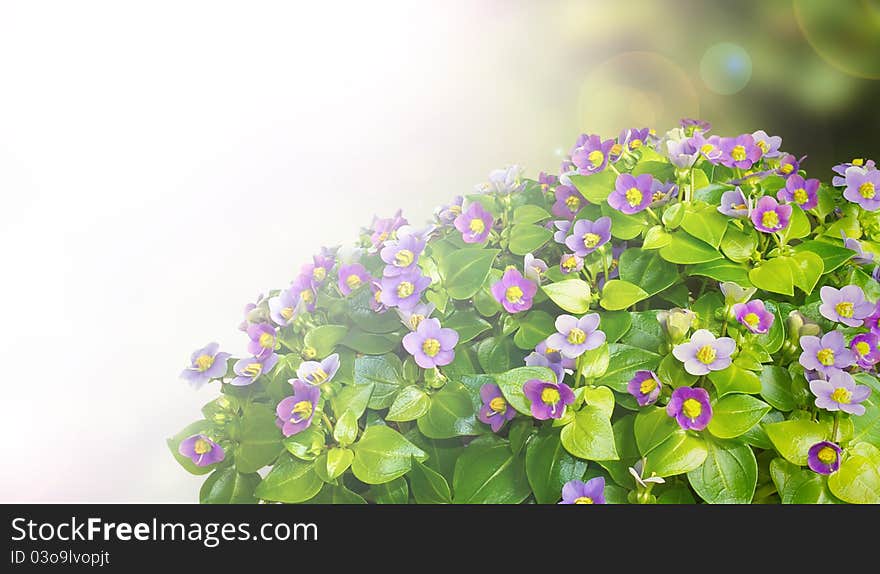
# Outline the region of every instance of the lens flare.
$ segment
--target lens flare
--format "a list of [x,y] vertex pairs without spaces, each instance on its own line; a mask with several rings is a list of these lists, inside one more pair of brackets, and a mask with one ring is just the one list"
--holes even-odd
[[726,42],[716,44],[707,49],[700,62],[700,76],[709,90],[721,95],[729,95],[737,93],[747,85],[752,76],[752,61],[745,49],[738,45],[731,43]]

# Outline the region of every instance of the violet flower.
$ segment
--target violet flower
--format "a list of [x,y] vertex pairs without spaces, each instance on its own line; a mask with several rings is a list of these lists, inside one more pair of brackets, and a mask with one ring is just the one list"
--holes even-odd
[[849,201],[858,204],[864,209],[868,211],[876,211],[880,206],[880,170],[869,170],[865,168],[853,166],[848,168],[845,173],[845,183],[846,187],[843,193],[843,197]]
[[297,378],[314,385],[318,385],[331,381],[341,365],[338,353],[333,353],[321,361],[304,361],[296,370]]
[[803,351],[799,357],[799,363],[807,370],[816,371],[827,377],[831,376],[854,364],[855,360],[853,352],[846,347],[843,334],[837,330],[826,333],[822,338],[810,335],[800,336],[799,343]]
[[219,343],[212,342],[204,347],[193,352],[190,361],[190,366],[182,371],[181,377],[195,387],[199,388],[213,379],[222,378],[227,371],[227,364],[230,354],[225,352],[219,352]]
[[183,456],[191,459],[196,466],[203,467],[223,461],[225,457],[225,453],[223,448],[204,434],[196,434],[185,439],[181,442],[178,448],[179,454]]
[[277,344],[277,333],[275,328],[267,323],[252,326],[247,328],[247,333],[250,339],[247,349],[251,354],[260,359],[264,358],[273,353]]
[[762,152],[751,134],[744,134],[733,138],[722,138],[720,145],[722,152],[720,160],[721,164],[727,167],[735,167],[741,169],[748,170],[761,158]]
[[801,176],[797,174],[792,174],[786,181],[785,187],[777,192],[777,197],[780,201],[784,201],[797,204],[804,210],[814,209],[818,204],[818,191],[820,184],[819,180],[813,178],[806,180]]
[[381,219],[374,216],[373,222],[371,226],[372,233],[370,238],[372,243],[373,250],[379,250],[388,239],[393,239],[396,230],[409,222],[402,216],[402,210],[398,210],[393,217]]
[[685,371],[693,375],[705,375],[712,371],[719,371],[728,367],[732,361],[731,356],[736,348],[736,342],[730,337],[721,337],[716,339],[715,335],[706,329],[699,329],[693,333],[689,342],[678,344],[673,349],[673,355],[684,364]]
[[405,309],[395,308],[402,323],[411,330],[415,331],[423,320],[430,317],[436,306],[432,303],[420,303],[409,309]]
[[612,223],[610,217],[601,217],[595,221],[583,219],[574,222],[571,231],[571,235],[566,238],[565,245],[580,257],[585,257],[606,243],[611,239],[610,229]]
[[724,192],[721,197],[720,204],[716,209],[721,213],[736,218],[747,218],[750,212],[749,203],[740,188],[736,187],[735,189]]
[[280,327],[284,327],[294,320],[302,307],[300,298],[295,296],[290,287],[283,290],[276,296],[270,298],[268,302],[270,319]]
[[855,357],[856,364],[863,369],[869,370],[880,361],[880,336],[872,332],[867,333],[862,333],[854,336],[850,344],[850,349],[852,350]]
[[774,158],[780,155],[779,149],[783,139],[779,136],[769,136],[764,130],[758,130],[751,134],[755,143],[761,150],[763,157],[770,158]]
[[565,220],[557,220],[553,221],[553,225],[556,229],[553,238],[556,243],[564,244],[567,236],[568,236],[572,224],[571,221]]
[[764,334],[768,332],[773,323],[775,318],[773,314],[767,310],[762,300],[754,300],[746,303],[740,303],[733,305],[732,310],[738,322],[747,328],[751,333],[758,334]]
[[421,275],[419,268],[417,267],[391,277],[382,277],[381,284],[380,302],[389,307],[399,307],[403,309],[409,309],[415,307],[418,303],[422,293],[431,283],[431,278]]
[[822,441],[811,446],[808,452],[808,465],[810,469],[819,474],[826,475],[834,474],[840,467],[842,450],[840,446],[830,441]]
[[562,489],[562,500],[557,504],[605,504],[604,490],[605,486],[605,482],[604,477],[599,476],[591,479],[585,483],[579,480],[572,480],[566,483]]
[[845,231],[841,229],[841,236],[844,242],[844,247],[853,251],[857,254],[849,260],[858,265],[866,265],[872,263],[874,259],[874,254],[864,250],[859,240],[847,237]]
[[711,123],[703,120],[691,118],[682,118],[679,123],[682,128],[689,136],[696,132],[708,133],[711,129]]
[[363,265],[359,263],[353,263],[340,266],[338,274],[338,287],[343,296],[347,296],[363,285],[372,281],[372,278]]
[[842,411],[849,414],[859,416],[863,415],[866,411],[865,407],[860,404],[870,396],[872,390],[870,386],[857,384],[849,373],[843,371],[839,371],[829,376],[828,380],[816,379],[809,381],[809,388],[816,397],[815,402],[816,407],[830,411]]
[[599,172],[605,169],[608,163],[611,149],[615,143],[613,139],[603,140],[597,135],[581,135],[571,153],[571,161],[577,168],[578,173],[582,175],[591,175]]
[[800,163],[804,158],[799,161],[794,155],[785,153],[781,156],[777,172],[780,175],[786,178],[798,172]]
[[402,342],[404,348],[413,356],[416,363],[424,369],[447,365],[454,360],[454,348],[458,342],[460,335],[452,328],[442,328],[439,320],[435,318],[421,320],[416,330],[404,336]]
[[662,388],[662,383],[654,372],[649,370],[638,370],[630,380],[627,385],[627,391],[636,399],[639,406],[647,406],[655,403],[659,398]]
[[478,420],[490,426],[492,431],[498,433],[506,421],[513,419],[516,415],[516,411],[511,407],[503,396],[498,385],[492,383],[488,383],[481,386],[480,391],[480,396],[483,403],[478,414]]
[[863,320],[863,326],[869,329],[873,333],[880,335],[880,300],[874,306],[871,314]]
[[642,211],[648,207],[652,200],[653,176],[649,174],[643,174],[636,177],[626,172],[617,176],[614,190],[607,199],[609,206],[625,214],[633,214]]
[[870,171],[876,169],[876,163],[872,160],[866,160],[862,158],[855,158],[850,162],[846,162],[833,166],[832,169],[837,175],[832,178],[832,186],[837,187],[844,187],[846,184],[845,173],[848,168],[853,166],[862,167]]
[[525,357],[524,362],[526,366],[539,366],[548,368],[552,370],[556,376],[558,383],[562,383],[565,375],[565,369],[561,357],[558,353],[553,354],[553,360],[550,356],[534,351]]
[[871,315],[875,305],[866,300],[864,293],[858,285],[847,285],[838,290],[829,286],[821,286],[820,293],[822,303],[819,308],[820,314],[827,319],[844,324],[851,327],[856,327],[862,325],[864,319]]
[[596,313],[589,313],[580,318],[565,314],[558,316],[555,321],[557,332],[549,336],[546,341],[547,345],[553,348],[558,349],[562,356],[572,359],[577,358],[586,351],[595,349],[602,345],[606,339],[605,333],[598,329],[601,317]]
[[721,148],[721,138],[718,136],[711,136],[707,138],[700,132],[695,132],[689,141],[693,147],[699,151],[699,154],[712,164],[716,164],[720,163],[721,157],[723,152]]
[[587,204],[587,200],[571,183],[559,184],[555,189],[555,194],[556,200],[551,209],[553,215],[571,220],[575,217],[580,210]]
[[491,287],[491,291],[493,296],[504,308],[508,313],[516,313],[527,310],[531,308],[533,298],[537,291],[537,285],[533,282],[525,278],[519,271],[510,266],[505,272],[500,280],[494,283]]
[[399,240],[386,242],[385,246],[381,249],[380,254],[381,259],[386,263],[383,273],[384,276],[395,276],[401,274],[402,272],[412,270],[416,265],[426,243],[426,241],[415,235],[407,235]]
[[772,196],[763,196],[757,202],[750,215],[751,220],[757,230],[766,233],[774,233],[780,231],[788,226],[791,217],[792,207],[784,204],[780,205]]
[[705,429],[712,417],[712,409],[708,392],[704,388],[679,387],[673,391],[669,402],[666,407],[667,416],[674,417],[682,429],[699,431]]
[[435,216],[440,223],[445,224],[450,224],[462,213],[463,197],[462,195],[455,196],[450,204],[445,205],[438,207],[435,211]]
[[276,413],[282,424],[281,429],[283,434],[287,437],[297,434],[310,426],[321,394],[319,388],[297,379],[291,382],[294,391],[293,395],[283,399],[277,404]]
[[488,237],[493,224],[493,218],[491,214],[483,208],[479,202],[472,202],[454,221],[454,226],[461,232],[464,243],[484,243]]
[[562,255],[560,262],[560,269],[563,274],[567,275],[573,272],[580,272],[584,266],[584,262],[582,258],[575,254],[566,253]]
[[523,393],[529,400],[531,404],[531,412],[533,417],[538,420],[559,419],[564,415],[567,405],[572,404],[575,399],[574,393],[566,383],[555,383],[536,379],[532,379],[523,384]]
[[559,349],[549,346],[546,339],[545,340],[537,344],[535,348],[535,352],[546,357],[552,362],[560,362],[563,366],[564,369],[574,369],[576,365],[576,360],[562,355]]
[[548,269],[547,263],[540,259],[534,257],[533,253],[527,253],[524,257],[524,277],[540,285],[544,274]]
[[254,382],[254,380],[262,374],[269,373],[279,360],[279,354],[273,353],[262,359],[255,357],[240,359],[234,364],[233,369],[236,377],[229,382],[234,386],[247,386]]

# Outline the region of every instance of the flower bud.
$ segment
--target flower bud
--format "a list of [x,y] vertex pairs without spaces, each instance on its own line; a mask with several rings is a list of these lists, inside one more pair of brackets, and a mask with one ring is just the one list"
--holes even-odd
[[692,326],[696,315],[692,311],[679,308],[674,308],[669,310],[665,310],[658,312],[657,316],[662,328],[670,342],[674,344],[683,340]]
[[725,306],[731,306],[737,303],[744,303],[748,301],[757,290],[757,289],[753,287],[746,289],[733,282],[720,282],[720,288],[725,298]]
[[301,351],[301,357],[305,360],[312,360],[316,358],[317,354],[316,349],[306,344]]

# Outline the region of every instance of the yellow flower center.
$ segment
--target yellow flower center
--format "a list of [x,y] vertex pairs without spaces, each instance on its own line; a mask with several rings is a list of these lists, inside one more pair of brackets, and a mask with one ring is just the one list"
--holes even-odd
[[837,387],[831,394],[831,399],[838,403],[843,404],[848,404],[851,402],[852,394],[848,389],[841,387]]
[[686,417],[690,419],[694,419],[698,418],[701,414],[703,409],[702,405],[697,399],[689,398],[684,401],[682,405],[682,410]]
[[194,449],[195,453],[199,455],[203,455],[211,451],[212,448],[209,442],[201,438],[200,438],[195,441],[194,445]]
[[505,297],[508,302],[515,303],[521,301],[523,294],[522,289],[518,286],[514,285],[507,288],[505,292]]
[[323,382],[328,379],[328,374],[324,371],[322,367],[317,367],[310,375],[311,380],[316,384],[319,384]]
[[770,210],[763,213],[761,220],[763,227],[770,229],[775,229],[779,224],[779,218],[777,212],[772,210]]
[[570,271],[577,267],[577,259],[573,256],[568,256],[563,259],[561,263],[562,267]]
[[254,362],[247,365],[243,370],[244,374],[248,377],[254,378],[260,374],[262,370],[262,364],[258,362]]
[[760,320],[759,316],[755,312],[751,312],[746,314],[743,319],[745,323],[749,326],[753,328],[759,324]]
[[604,161],[605,157],[602,151],[598,150],[592,150],[588,155],[588,159],[591,163],[594,168],[598,168]]
[[731,204],[731,208],[734,210],[746,210],[747,208],[746,204],[741,203],[739,204]]
[[586,248],[593,248],[597,246],[601,239],[601,237],[594,233],[586,233],[583,238],[583,243]]
[[347,285],[350,289],[354,289],[361,285],[362,281],[360,277],[356,274],[351,274],[345,280]]
[[696,358],[703,364],[708,365],[714,362],[717,354],[716,349],[710,345],[706,345],[701,347],[696,354]]
[[646,395],[650,393],[657,387],[657,383],[653,377],[650,377],[641,382],[640,386],[640,390],[641,394]]
[[876,191],[873,182],[864,182],[859,186],[858,190],[861,196],[866,199],[874,199]]
[[559,350],[548,346],[546,347],[545,348],[545,354],[559,353]]
[[586,339],[586,335],[584,331],[579,328],[575,327],[569,331],[567,338],[568,342],[574,345],[580,345],[584,343]]
[[294,308],[292,307],[284,307],[280,312],[280,314],[284,319],[289,321],[293,316],[294,314]]
[[197,357],[195,363],[197,367],[198,371],[203,372],[209,369],[213,365],[214,361],[214,357],[204,354]]
[[793,171],[794,167],[792,164],[783,164],[779,168],[782,173],[788,175],[786,174],[790,174]]
[[554,405],[558,403],[561,398],[559,392],[556,388],[547,387],[542,390],[540,397],[542,402],[548,405]]
[[572,195],[565,199],[565,203],[567,207],[570,211],[574,212],[578,210],[581,202],[579,197],[575,195]]
[[314,297],[314,295],[310,289],[306,289],[300,293],[300,296],[301,300],[307,303],[312,301]]
[[501,397],[494,397],[489,403],[489,408],[495,413],[502,414],[506,412],[507,408],[507,403],[505,399]]
[[816,355],[820,363],[825,366],[830,366],[834,364],[835,360],[835,354],[833,350],[829,348],[823,348],[818,351]]
[[378,238],[380,242],[383,242],[388,239],[389,235],[388,231],[384,231],[379,234]]
[[631,187],[631,188],[627,190],[625,194],[625,198],[627,202],[631,207],[635,207],[641,203],[643,199],[643,195],[641,191],[635,187]]
[[326,268],[322,267],[314,267],[312,274],[314,279],[319,282],[324,280],[326,276]]
[[439,352],[441,347],[438,339],[432,338],[428,338],[423,342],[422,347],[423,352],[429,357],[435,357]]
[[642,140],[638,139],[633,139],[633,140],[629,142],[629,145],[630,149],[634,150],[640,148],[643,144]]
[[817,454],[817,458],[824,464],[831,464],[836,460],[837,456],[837,452],[831,447],[826,446],[821,448]]
[[406,281],[402,281],[397,287],[397,294],[399,298],[405,298],[411,296],[414,292],[414,286],[412,282]]
[[715,148],[714,144],[706,143],[701,146],[700,151],[705,154],[712,152]]
[[376,289],[376,290],[373,296],[375,302],[377,303],[381,303],[381,298],[382,292],[380,289]]
[[592,498],[584,496],[575,499],[574,504],[594,504],[594,502]]
[[864,341],[859,341],[861,342],[856,343],[855,348],[856,351],[859,355],[864,356],[868,354],[871,350],[869,344]]
[[293,417],[301,421],[308,418],[312,415],[313,407],[310,401],[298,401],[293,407],[291,413]]
[[469,226],[469,230],[475,234],[482,234],[485,230],[485,224],[483,220],[479,218],[475,218],[470,221]]
[[259,345],[264,348],[271,349],[269,348],[274,348],[275,344],[275,338],[273,334],[267,333],[262,333],[259,338]]
[[615,143],[610,150],[610,154],[613,155],[619,155],[622,151],[622,145],[618,143]]
[[766,142],[762,140],[757,140],[756,144],[761,150],[765,155],[769,149],[769,147]]
[[809,198],[807,193],[804,188],[797,188],[793,193],[793,197],[796,203],[801,205],[807,202]]
[[862,166],[864,163],[864,159],[862,158],[854,158],[851,162],[853,166]]
[[835,307],[836,312],[842,317],[847,318],[851,318],[853,315],[854,306],[852,302],[845,301],[837,304]]
[[395,259],[394,264],[398,267],[407,267],[413,263],[414,259],[414,255],[412,251],[404,249],[398,251],[395,255]]
[[421,314],[413,314],[410,318],[410,325],[414,331],[421,323],[426,317]]
[[308,360],[315,358],[317,355],[316,349],[310,346],[307,346],[302,349],[301,353],[302,357]]
[[732,158],[737,161],[741,161],[746,159],[746,152],[745,147],[741,145],[737,145],[732,149],[731,154]]

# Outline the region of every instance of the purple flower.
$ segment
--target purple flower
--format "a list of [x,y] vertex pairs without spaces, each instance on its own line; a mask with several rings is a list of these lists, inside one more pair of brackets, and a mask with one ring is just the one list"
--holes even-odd
[[740,188],[736,187],[735,189],[723,193],[721,199],[720,204],[717,209],[721,213],[736,218],[747,218],[749,215],[749,204]]
[[371,227],[372,231],[371,240],[373,249],[377,250],[381,248],[387,240],[393,238],[397,229],[409,222],[402,216],[402,210],[398,210],[393,217],[381,219],[374,216],[373,222]]
[[874,305],[865,299],[864,293],[858,285],[847,285],[838,290],[829,286],[823,286],[820,290],[822,303],[819,308],[821,315],[829,320],[841,323],[851,327],[856,327],[862,325],[864,319],[871,315],[874,309]]
[[699,150],[690,139],[666,139],[666,155],[670,162],[677,167],[683,169],[690,169],[695,163],[700,154]]
[[819,474],[826,475],[832,474],[838,470],[840,466],[840,457],[842,450],[839,445],[828,441],[822,441],[813,445],[808,452],[808,465],[810,469]]
[[372,296],[369,300],[369,304],[372,311],[379,313],[384,313],[388,308],[381,300],[382,291],[380,283],[374,280],[370,282],[370,287]]
[[557,176],[541,171],[539,174],[538,182],[541,187],[542,191],[546,193],[553,186],[557,185],[558,181]]
[[814,208],[818,205],[818,191],[820,184],[819,179],[810,179],[806,180],[798,174],[794,174],[787,179],[785,187],[777,192],[777,198],[781,201],[791,202],[799,205],[802,209],[807,210]]
[[429,317],[435,309],[435,305],[431,303],[420,303],[409,309],[403,309],[397,308],[396,311],[403,324],[411,330],[415,331],[423,320]]
[[863,326],[870,329],[871,332],[880,335],[880,300],[875,305],[873,309],[871,314],[863,320]]
[[493,432],[498,432],[506,421],[513,419],[516,415],[516,411],[511,408],[502,394],[499,386],[492,383],[488,383],[481,386],[480,390],[480,394],[483,404],[478,413],[478,419],[482,422],[490,426]]
[[642,211],[648,207],[652,200],[653,176],[649,174],[643,174],[636,177],[626,172],[617,176],[614,190],[607,199],[609,206],[625,214],[633,214]]
[[425,246],[426,241],[415,235],[407,235],[399,240],[386,242],[385,246],[381,250],[380,257],[387,264],[382,275],[389,276],[394,276],[398,275],[404,271],[409,271],[415,267],[419,257]]
[[554,234],[553,238],[556,243],[564,244],[566,238],[569,233],[572,223],[567,220],[557,220],[552,223],[557,230]]
[[565,375],[565,367],[562,361],[561,355],[558,353],[545,354],[535,351],[526,356],[524,360],[526,366],[540,366],[550,368],[556,375],[557,379],[557,383],[562,383]]
[[584,219],[579,220],[574,223],[571,229],[572,233],[565,241],[565,245],[577,255],[581,257],[585,257],[609,241],[611,237],[610,233],[611,223],[610,217],[601,217],[594,222],[590,220]]
[[712,371],[719,371],[728,367],[732,363],[731,356],[736,347],[735,341],[728,337],[717,338],[709,331],[705,329],[699,329],[693,333],[689,342],[676,345],[673,349],[673,355],[684,364],[685,371],[693,375],[704,375]]
[[850,347],[854,354],[857,365],[864,369],[869,370],[880,361],[880,336],[872,332],[867,333],[862,333],[854,336],[850,344]]
[[443,224],[450,224],[462,213],[463,197],[460,195],[456,195],[453,199],[451,203],[440,207],[435,211],[435,215],[438,221]]
[[571,153],[571,160],[576,167],[579,174],[584,175],[590,175],[601,171],[605,169],[608,163],[610,152],[615,143],[613,139],[610,139],[602,141],[599,135],[581,135]]
[[548,266],[543,260],[535,258],[532,253],[527,253],[524,258],[524,277],[538,284],[541,283],[544,273],[548,270]]
[[208,466],[223,461],[225,457],[224,449],[204,434],[196,434],[185,439],[179,444],[178,452],[183,456],[190,458],[195,465],[201,467]]
[[699,431],[705,429],[713,415],[708,392],[704,388],[679,387],[673,391],[666,409],[668,416],[674,417],[682,429]]
[[572,220],[587,202],[583,195],[571,184],[560,184],[555,189],[555,194],[556,200],[551,209],[552,213],[557,216],[566,218]]
[[721,144],[721,138],[718,136],[711,136],[706,139],[702,133],[696,132],[690,139],[691,145],[698,150],[701,155],[712,164],[717,164],[720,162],[722,153]]
[[764,334],[768,332],[773,323],[775,318],[773,314],[766,309],[762,300],[754,300],[746,303],[738,303],[732,306],[732,310],[738,322],[747,328],[751,333],[758,334]]
[[380,302],[389,307],[399,307],[403,309],[409,309],[415,307],[418,303],[422,293],[431,283],[431,278],[422,275],[417,267],[395,276],[381,278]]
[[562,273],[566,275],[575,272],[579,272],[583,269],[584,263],[582,258],[575,254],[569,254],[567,253],[562,255],[560,262],[560,269]]
[[199,388],[211,380],[223,377],[227,370],[227,361],[230,356],[230,353],[219,352],[219,344],[213,341],[204,347],[193,352],[191,356],[190,366],[182,371],[181,377],[195,387]]
[[640,370],[635,372],[633,378],[628,382],[627,387],[628,392],[637,399],[637,403],[641,406],[647,406],[655,403],[659,397],[662,389],[662,383],[654,372],[649,370]]
[[491,287],[491,291],[495,299],[510,313],[516,313],[527,310],[532,307],[532,301],[537,289],[537,285],[531,281],[527,280],[519,271],[510,266],[505,272],[500,280],[494,283]]
[[815,403],[816,407],[831,411],[842,411],[849,414],[860,416],[864,414],[866,410],[864,406],[860,404],[870,396],[871,390],[870,386],[856,384],[850,373],[839,371],[829,376],[829,380],[816,379],[810,380],[809,385],[811,392],[816,396]]
[[845,173],[848,168],[853,166],[862,167],[870,171],[876,169],[875,161],[871,160],[865,160],[861,158],[854,158],[851,162],[847,162],[836,165],[831,169],[839,175],[832,177],[832,185],[835,187],[842,187],[846,185]]
[[362,264],[358,263],[353,263],[340,266],[338,274],[338,287],[343,296],[347,296],[364,284],[371,282],[372,278]]
[[298,299],[300,307],[303,307],[310,312],[314,311],[316,306],[316,295],[315,286],[310,275],[301,275],[295,278],[291,285],[290,290],[291,294],[294,298]]
[[851,202],[859,204],[862,208],[868,211],[876,211],[880,206],[880,170],[869,170],[865,168],[853,166],[848,168],[845,173],[845,181],[846,187],[843,194],[844,198]]
[[531,414],[537,420],[558,419],[564,415],[567,406],[575,401],[574,394],[570,387],[564,383],[559,384],[535,379],[526,382],[523,386],[524,395],[531,401]]
[[474,202],[454,220],[454,226],[461,232],[464,243],[484,243],[487,239],[493,223],[493,218],[491,214],[483,208],[479,202]]
[[763,156],[769,158],[778,157],[780,154],[779,149],[782,142],[782,138],[778,136],[769,136],[764,130],[759,130],[752,133],[752,135],[755,145],[760,148]]
[[[789,176],[797,173],[799,168],[800,162],[795,156],[786,153],[781,156],[777,172],[780,175],[784,177],[789,177]],[[804,157],[800,159],[803,161]]]
[[488,182],[477,186],[477,191],[484,193],[497,193],[505,195],[519,191],[523,188],[522,178],[523,168],[517,165],[513,165],[504,168],[491,171],[488,177]]
[[249,325],[266,322],[268,319],[267,306],[265,296],[261,293],[257,298],[256,302],[247,304],[243,311],[244,320],[239,325],[239,330],[246,332]]
[[269,308],[269,315],[272,321],[282,327],[288,325],[298,314],[302,306],[299,296],[297,298],[290,288],[281,291],[277,296],[270,298],[268,302]]
[[292,381],[294,394],[281,400],[277,406],[276,413],[282,424],[281,429],[283,434],[288,437],[297,434],[310,426],[321,394],[319,387],[311,385],[303,381],[297,379]]
[[703,120],[690,118],[682,118],[679,123],[686,133],[691,134],[697,131],[707,133],[711,128],[711,124],[708,122]]
[[309,278],[314,287],[321,285],[325,280],[328,274],[332,269],[336,261],[327,254],[323,253],[313,256],[313,262],[302,265],[300,274]]
[[442,328],[439,320],[435,318],[421,320],[415,331],[405,335],[402,341],[403,347],[413,356],[416,363],[421,367],[427,369],[447,365],[454,360],[454,348],[458,342],[460,335],[452,328]]
[[852,351],[846,348],[843,334],[837,330],[826,333],[822,338],[810,335],[801,336],[799,341],[802,351],[798,362],[807,370],[816,371],[826,376],[831,376],[852,365],[856,361]]
[[585,483],[579,480],[571,480],[564,485],[562,491],[562,500],[557,504],[605,504],[604,490],[605,486],[604,477],[600,476],[591,479]]
[[618,142],[622,145],[626,145],[629,150],[635,150],[644,146],[648,139],[650,128],[643,128],[639,129],[633,128],[622,131],[618,137]]
[[844,247],[853,251],[857,254],[852,257],[851,261],[856,264],[861,265],[866,265],[872,263],[874,258],[874,254],[870,252],[866,252],[862,247],[861,242],[856,239],[847,237],[845,231],[841,229],[841,235],[844,242]]
[[596,349],[606,341],[606,334],[598,329],[600,318],[596,312],[585,315],[579,319],[573,316],[565,314],[557,317],[555,321],[557,332],[549,336],[546,341],[548,346],[559,350],[562,356],[572,359],[577,358],[586,351]]
[[234,386],[243,386],[250,385],[260,375],[270,372],[280,358],[275,352],[262,359],[255,357],[237,360],[232,369],[237,376],[229,383]]
[[672,182],[667,182],[665,183],[655,179],[652,184],[652,190],[650,207],[657,207],[666,204],[678,191],[678,186]]
[[792,209],[790,205],[780,205],[772,196],[763,196],[757,202],[750,216],[755,228],[759,231],[766,233],[774,233],[787,227],[790,220]]
[[296,372],[297,378],[314,385],[319,385],[330,381],[338,370],[340,365],[339,355],[335,353],[330,355],[321,361],[306,361],[300,364]]
[[261,359],[273,353],[276,347],[277,341],[277,336],[276,329],[267,323],[252,326],[247,328],[247,333],[250,339],[248,346],[248,351],[256,357]]

